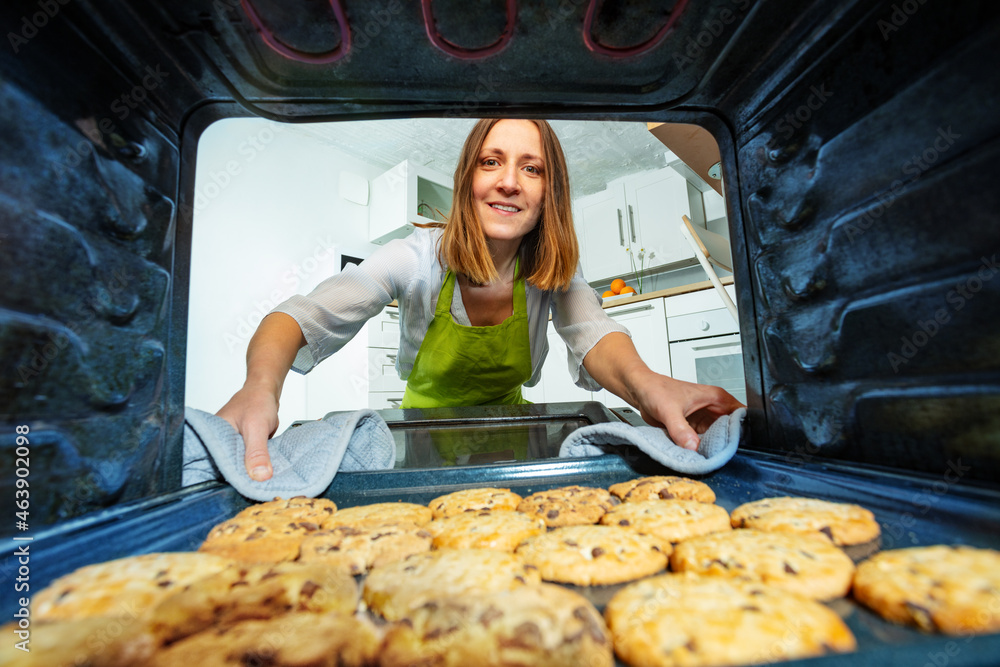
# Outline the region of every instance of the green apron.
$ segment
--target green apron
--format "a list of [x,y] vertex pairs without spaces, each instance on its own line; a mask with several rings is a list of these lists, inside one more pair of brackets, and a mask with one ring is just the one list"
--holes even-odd
[[523,279],[516,280],[513,289],[513,314],[500,324],[493,326],[466,326],[455,323],[450,312],[456,281],[455,273],[448,270],[436,303],[435,314],[418,351],[408,380],[401,408],[421,408],[528,403],[521,396],[521,385],[530,379],[532,373],[525,283]]
[[[450,312],[456,281],[455,275],[449,270],[437,300],[434,317],[418,350],[401,405],[405,408],[423,408],[526,403],[521,394],[521,387],[532,375],[524,280],[516,280],[513,291],[513,314],[497,326],[461,326],[454,322]],[[500,456],[505,459],[526,460],[528,453],[527,443],[513,443],[484,429],[450,430],[446,428],[413,434],[412,442],[407,441],[407,451],[417,458],[433,459],[438,464],[474,463],[482,457]]]

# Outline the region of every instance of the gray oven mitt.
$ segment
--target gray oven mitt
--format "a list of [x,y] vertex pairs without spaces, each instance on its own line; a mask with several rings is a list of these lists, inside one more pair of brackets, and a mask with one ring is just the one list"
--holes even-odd
[[584,457],[601,455],[606,452],[599,445],[634,445],[658,462],[673,471],[688,474],[705,474],[721,468],[735,455],[739,444],[742,423],[746,414],[746,408],[740,408],[730,414],[717,419],[701,437],[699,448],[695,451],[685,449],[675,444],[662,429],[650,426],[633,426],[622,422],[600,423],[582,427],[571,433],[561,445],[559,457]]
[[268,501],[280,496],[286,498],[296,496],[316,497],[325,491],[339,470],[350,471],[391,469],[395,462],[395,446],[391,432],[382,417],[372,410],[366,409],[334,414],[323,420],[304,422],[269,440],[268,445],[273,471],[273,478],[260,483],[251,479],[244,466],[245,445],[242,436],[223,418],[188,406],[185,410],[183,486],[223,478],[245,497],[259,501]]

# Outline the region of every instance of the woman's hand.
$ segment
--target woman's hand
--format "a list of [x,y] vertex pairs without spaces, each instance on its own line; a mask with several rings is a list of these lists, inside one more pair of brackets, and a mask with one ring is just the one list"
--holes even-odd
[[216,414],[231,424],[243,437],[245,445],[245,466],[250,477],[256,481],[264,481],[271,478],[273,473],[266,442],[276,431],[278,424],[278,401],[273,393],[265,388],[248,385],[244,385]]
[[678,380],[647,370],[640,378],[632,378],[633,395],[641,416],[648,424],[665,428],[673,442],[686,449],[697,450],[700,441],[699,434],[704,433],[718,418],[729,414],[743,406],[736,398],[721,388]]
[[217,413],[234,427],[243,437],[245,445],[245,466],[250,477],[256,481],[265,481],[271,478],[273,472],[267,448],[267,439],[276,432],[278,425],[278,402],[284,381],[298,351],[306,342],[298,323],[291,317],[279,311],[266,316],[249,342],[247,354],[247,378],[243,386]]
[[721,388],[678,380],[652,371],[640,358],[629,336],[618,331],[602,337],[584,359],[584,365],[592,377],[604,387],[637,409],[648,424],[665,428],[672,441],[683,448],[696,450],[700,442],[699,433],[704,433],[715,420],[743,406],[737,399]]

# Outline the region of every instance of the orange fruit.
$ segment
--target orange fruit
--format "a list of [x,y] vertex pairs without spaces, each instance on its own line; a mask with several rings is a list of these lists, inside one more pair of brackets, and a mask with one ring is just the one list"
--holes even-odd
[[607,290],[602,294],[602,298],[612,297],[616,295],[613,291],[609,290]]
[[622,289],[626,287],[625,281],[619,278],[613,280],[610,286],[610,291],[614,294],[620,294]]
[[621,289],[619,293],[620,295],[631,294],[636,294],[636,293],[635,289],[629,286],[626,286]]

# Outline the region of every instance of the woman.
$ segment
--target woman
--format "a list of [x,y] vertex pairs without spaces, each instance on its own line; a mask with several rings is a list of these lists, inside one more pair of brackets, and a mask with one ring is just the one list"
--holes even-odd
[[277,407],[283,381],[291,367],[304,373],[341,347],[394,298],[400,304],[401,340],[396,369],[408,381],[402,407],[428,407],[522,402],[520,386],[537,382],[547,350],[546,328],[549,312],[570,353],[570,372],[577,384],[594,390],[604,387],[638,409],[648,423],[664,427],[675,443],[696,450],[701,433],[717,418],[742,405],[723,389],[679,381],[653,372],[641,361],[626,330],[604,314],[598,298],[578,270],[578,249],[572,221],[566,164],[557,138],[546,121],[512,119],[479,120],[467,138],[456,169],[453,207],[446,227],[415,230],[411,236],[388,243],[358,267],[351,267],[321,284],[308,297],[294,296],[265,317],[248,346],[246,383],[218,413],[242,434],[246,444],[245,467],[252,478],[262,482],[273,474],[265,442],[278,429]]

